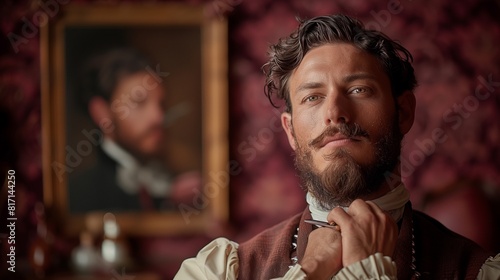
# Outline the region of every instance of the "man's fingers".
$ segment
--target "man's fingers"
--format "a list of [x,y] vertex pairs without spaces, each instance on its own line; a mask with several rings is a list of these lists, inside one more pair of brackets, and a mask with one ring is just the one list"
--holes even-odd
[[369,207],[374,211],[372,212],[383,214],[384,212],[385,211],[381,209],[378,205],[371,201],[367,201],[364,203],[366,203],[368,207]]
[[342,225],[345,225],[349,223],[351,218],[349,214],[345,212],[343,208],[339,207],[336,207],[328,214],[327,219],[328,223],[333,224],[331,225],[335,224],[339,226],[339,231],[341,227],[342,229]]
[[[330,223],[335,223],[340,225],[350,222],[351,218],[361,213],[369,211],[373,211],[371,206],[364,201],[360,199],[355,199],[351,204],[346,212],[343,208],[337,207],[330,211],[327,217],[327,221]],[[375,207],[379,207],[376,204]]]
[[[364,213],[373,211],[373,208],[367,203],[369,202],[364,201],[361,199],[355,199],[350,205],[348,209],[348,213],[352,216],[356,216],[360,213]],[[377,206],[375,205],[375,207],[379,207]]]
[[378,205],[371,201],[364,201],[360,199],[355,199],[351,204],[346,212],[343,208],[339,207],[334,208],[328,215],[327,220],[330,224],[335,225],[339,225],[341,229],[343,225],[349,225],[356,216],[360,216],[356,219],[362,218],[360,221],[365,219],[382,221],[386,219],[387,215]]

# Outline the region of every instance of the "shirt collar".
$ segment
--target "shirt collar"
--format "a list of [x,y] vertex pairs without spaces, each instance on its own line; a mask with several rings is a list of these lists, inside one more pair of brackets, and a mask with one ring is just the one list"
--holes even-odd
[[[376,204],[383,210],[388,212],[394,219],[397,223],[401,218],[404,211],[405,204],[409,201],[410,195],[403,183],[398,186],[387,193],[385,195],[371,201]],[[309,206],[309,209],[313,218],[313,219],[326,222],[328,214],[331,210],[326,210],[321,208],[316,198],[315,198],[309,191],[306,196],[306,200]],[[347,212],[348,207],[341,207]]]
[[150,194],[156,197],[164,197],[169,194],[171,187],[171,178],[164,166],[157,162],[149,162],[144,165],[140,164],[138,160],[115,142],[108,138],[104,138],[102,145],[103,151],[110,157],[118,163],[116,171],[116,181],[118,186],[125,192],[132,195],[137,194],[141,186],[145,188]]

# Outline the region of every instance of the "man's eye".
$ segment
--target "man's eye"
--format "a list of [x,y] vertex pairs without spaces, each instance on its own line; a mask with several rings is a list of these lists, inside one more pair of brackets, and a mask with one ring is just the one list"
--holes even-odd
[[370,91],[366,88],[362,87],[357,87],[353,89],[352,88],[351,93],[358,94],[367,93]]
[[304,99],[304,102],[313,102],[318,100],[319,98],[318,96],[314,95],[313,96],[309,96]]

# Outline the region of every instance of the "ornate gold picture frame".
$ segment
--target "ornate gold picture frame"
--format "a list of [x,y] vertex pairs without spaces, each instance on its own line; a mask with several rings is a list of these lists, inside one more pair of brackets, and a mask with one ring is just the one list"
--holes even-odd
[[[166,89],[166,115],[166,160],[177,173],[192,169],[199,171],[201,178],[201,189],[193,191],[194,195],[192,201],[175,205],[174,209],[146,211],[141,210],[121,211],[114,213],[123,233],[130,235],[155,235],[191,233],[203,231],[212,223],[225,223],[228,218],[228,190],[229,176],[227,131],[228,127],[227,106],[227,26],[225,18],[209,17],[202,6],[167,3],[128,3],[124,4],[109,4],[69,5],[62,7],[60,13],[41,29],[41,59],[42,75],[41,79],[42,95],[44,201],[51,219],[69,235],[75,235],[84,230],[99,230],[102,226],[102,218],[107,209],[96,209],[80,212],[71,210],[74,203],[69,199],[72,189],[72,182],[80,180],[76,175],[96,162],[95,152],[102,143],[98,130],[86,116],[77,96],[81,77],[80,70],[91,54],[112,47],[133,47],[153,58],[148,70]],[[226,176],[211,176],[210,174],[226,174]],[[90,182],[89,189],[95,185]]]

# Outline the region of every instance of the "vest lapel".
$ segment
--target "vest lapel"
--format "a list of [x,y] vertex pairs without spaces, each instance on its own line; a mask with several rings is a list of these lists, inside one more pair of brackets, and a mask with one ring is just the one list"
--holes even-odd
[[300,220],[299,227],[297,245],[297,254],[299,261],[303,258],[307,244],[309,234],[311,233],[313,229],[313,225],[304,222],[305,219],[312,219],[308,206],[304,211]]
[[412,203],[408,202],[405,207],[405,208],[397,241],[393,259],[396,262],[397,268],[398,279],[411,279],[413,272],[411,268],[412,260],[414,254],[412,254],[412,213],[411,204]]

